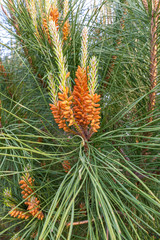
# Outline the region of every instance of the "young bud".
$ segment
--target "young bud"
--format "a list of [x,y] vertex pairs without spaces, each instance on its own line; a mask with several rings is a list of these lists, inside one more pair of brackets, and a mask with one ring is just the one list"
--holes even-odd
[[97,60],[95,56],[93,56],[90,60],[90,66],[89,81],[89,91],[91,95],[95,95],[94,94],[97,88]]
[[87,65],[88,49],[88,28],[86,27],[84,27],[82,31],[82,50],[81,61],[81,65],[82,69],[86,70]]
[[67,68],[66,59],[63,55],[62,46],[62,42],[59,35],[56,25],[54,21],[50,21],[49,23],[49,27],[51,35],[53,46],[54,44],[54,49],[56,57],[59,70],[59,85],[60,85],[62,89],[60,90],[65,91],[67,84],[67,78],[66,78],[68,70],[67,72]]

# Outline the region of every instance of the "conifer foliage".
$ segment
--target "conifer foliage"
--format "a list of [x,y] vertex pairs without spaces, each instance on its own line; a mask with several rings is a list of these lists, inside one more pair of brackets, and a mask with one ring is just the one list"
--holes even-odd
[[1,53],[0,64],[0,189],[0,240],[32,240],[91,240],[158,240],[160,236],[160,136],[160,84],[159,77],[160,65],[159,61],[160,7],[160,1],[142,0],[117,0],[91,1],[89,7],[85,0],[74,1],[70,0],[5,0],[1,3],[3,24],[0,19],[0,25],[8,32],[11,39],[7,44],[1,44],[2,48],[8,49]]

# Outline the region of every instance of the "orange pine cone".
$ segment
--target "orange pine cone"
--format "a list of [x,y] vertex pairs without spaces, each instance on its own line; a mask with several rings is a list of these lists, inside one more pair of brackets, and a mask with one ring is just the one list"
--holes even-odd
[[58,103],[56,105],[52,104],[50,104],[51,108],[50,108],[52,111],[52,113],[55,119],[55,121],[58,125],[58,126],[61,130],[61,127],[64,131],[69,132],[69,128],[67,127],[65,119],[63,119],[64,115],[63,117],[62,111],[60,106],[60,102],[58,100]]
[[20,187],[23,191],[21,192],[23,196],[24,199],[29,198],[27,197],[33,193],[33,192],[32,188],[29,186],[33,186],[34,178],[33,180],[27,172],[26,177],[22,176],[22,179],[19,181]]
[[70,25],[68,19],[64,24],[62,31],[63,31],[63,40],[65,40],[66,41],[69,35],[69,31]]
[[87,75],[85,70],[78,66],[78,68],[76,74],[75,84],[73,92],[74,101],[74,105],[73,110],[74,108],[74,114],[77,121],[81,126],[86,127],[87,127],[90,122],[88,119],[87,114],[88,116],[88,112],[90,112],[92,108],[91,104],[92,102],[90,98],[89,97],[89,93],[87,81],[88,81]]
[[[59,87],[62,92],[58,93],[58,97],[59,101],[55,104],[50,104],[52,113],[59,128],[61,128],[67,132],[71,132],[74,134],[79,134],[85,139],[89,139],[95,131],[96,133],[100,126],[100,104],[97,103],[100,101],[100,95],[94,94],[90,95],[88,87],[88,78],[86,70],[78,66],[78,70],[77,68],[75,83],[72,95],[68,97],[69,90],[67,86],[64,91]],[[73,125],[78,132],[72,131],[69,127]]]
[[[55,22],[55,24],[57,27],[58,30],[58,21],[59,13],[57,8],[55,8],[51,7],[49,17],[49,21],[51,21],[51,20]],[[42,22],[43,20],[43,26],[48,37],[49,44],[50,42],[51,44],[50,32],[49,34],[48,24],[46,18],[43,18]]]
[[[72,131],[69,127],[70,125],[71,127],[74,123],[74,117],[72,107],[72,102],[73,96],[68,96],[68,94],[69,90],[67,86],[65,90],[65,91],[61,93],[59,91],[58,95],[59,101],[55,104],[50,104],[53,116],[54,116],[55,120],[55,121],[58,125],[59,128],[63,128],[64,131],[68,132]],[[68,126],[67,126],[66,122],[68,122]],[[67,77],[69,74],[68,72]]]
[[88,119],[91,120],[91,132],[97,132],[97,129],[101,128],[100,127],[100,112],[101,108],[97,108],[100,107],[100,104],[96,104],[100,101],[100,95],[94,94],[92,97],[91,95],[89,96],[92,101],[91,106],[92,104],[92,108],[90,112],[88,112]]
[[66,173],[68,173],[71,168],[70,162],[68,160],[64,160],[66,161],[63,161],[62,165]]
[[68,123],[69,121],[69,126],[72,126],[74,121],[74,119],[72,107],[71,104],[72,106],[72,102],[73,96],[68,97],[68,89],[69,91],[68,87],[66,87],[65,92],[61,93],[58,93],[58,96],[60,100],[59,102],[60,104],[61,112],[63,116],[66,120]]
[[50,10],[49,21],[53,20],[51,21],[54,21],[56,26],[58,27],[58,21],[59,15],[58,8],[54,8],[52,6]]
[[15,209],[13,211],[13,209],[8,213],[13,217],[18,217],[20,219],[28,219],[31,215],[28,213],[27,212]]
[[36,198],[38,197],[33,196],[29,199],[30,200],[26,202],[26,205],[28,205],[28,208],[27,209],[32,216],[38,215],[36,216],[39,220],[43,220],[44,216],[44,215],[40,209],[39,203],[41,202]]
[[[32,187],[35,180],[28,174],[30,173],[26,173],[26,177],[22,176],[22,178],[19,182],[20,186],[21,184],[20,188],[23,189],[22,194],[24,199],[28,198],[27,199],[25,202],[26,206],[27,204],[28,206],[27,210],[29,210],[29,213],[33,216],[37,215],[36,217],[40,220],[41,220],[45,217],[44,216],[41,210],[40,212],[40,208],[39,204],[40,202],[35,195],[31,187],[31,185]],[[20,218],[22,217],[24,216],[20,216]],[[33,194],[32,195],[32,196],[29,195]],[[37,214],[38,212],[38,216]]]
[[46,20],[44,17],[42,21],[43,21],[44,32],[45,31],[48,37],[48,40],[50,44],[51,42],[50,36],[49,32],[47,20]]

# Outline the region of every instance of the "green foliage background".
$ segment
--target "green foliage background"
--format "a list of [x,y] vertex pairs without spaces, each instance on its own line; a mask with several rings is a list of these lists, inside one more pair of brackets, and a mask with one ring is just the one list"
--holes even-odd
[[[150,89],[150,31],[151,11],[146,11],[141,1],[137,0],[118,1],[104,1],[91,12],[84,14],[85,2],[78,2],[70,1],[70,11],[68,15],[71,27],[71,38],[64,44],[64,53],[68,62],[68,66],[74,85],[75,72],[79,63],[81,48],[81,34],[84,24],[89,27],[89,56],[96,55],[100,64],[98,73],[99,85],[98,91],[101,95],[101,128],[87,144],[89,151],[85,152],[83,139],[79,136],[69,136],[59,129],[55,123],[49,107],[50,99],[47,84],[47,74],[49,70],[56,77],[58,71],[53,48],[48,42],[47,37],[41,29],[42,20],[39,13],[38,26],[41,38],[37,38],[32,20],[29,16],[24,1],[4,1],[4,7],[9,13],[11,5],[14,10],[8,19],[4,13],[3,16],[8,24],[8,30],[16,40],[11,49],[11,55],[2,60],[7,76],[0,72],[0,89],[1,103],[0,114],[1,118],[0,139],[0,173],[1,203],[0,212],[1,220],[0,239],[32,239],[33,233],[37,234],[35,239],[68,239],[125,240],[160,239],[160,180],[159,176],[160,162],[160,91],[159,72],[157,85],[154,90],[156,91],[156,103],[154,111],[148,112]],[[5,188],[10,188],[17,205],[24,207],[24,201],[21,195],[18,182],[25,171],[24,169],[29,163],[30,173],[35,180],[35,191],[40,201],[45,218],[41,221],[34,218],[27,220],[19,220],[8,215],[10,208],[5,206],[3,192]],[[103,24],[101,17],[101,10],[104,4],[113,11],[113,24]],[[65,173],[62,164],[64,160],[68,160],[72,167],[69,173]],[[17,35],[11,26],[18,23],[21,35]],[[113,71],[109,71],[110,67],[113,62],[113,56],[116,56]],[[73,222],[88,221],[82,225],[74,225]],[[85,205],[84,212],[80,211],[81,202]],[[63,2],[58,1],[59,9],[63,9]],[[60,18],[60,30],[65,22]],[[147,122],[152,114],[153,122]],[[28,63],[31,57],[32,66]],[[147,155],[143,154],[146,148]]]

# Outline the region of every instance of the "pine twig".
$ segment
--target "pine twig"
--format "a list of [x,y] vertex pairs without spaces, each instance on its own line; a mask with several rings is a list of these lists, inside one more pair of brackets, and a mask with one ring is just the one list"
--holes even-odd
[[[71,225],[73,225],[73,226],[86,224],[90,221],[86,220],[85,220],[83,221],[73,222],[73,224],[70,222],[65,225],[68,227]],[[90,220],[93,222],[94,222],[94,219]]]
[[[158,63],[157,54],[158,45],[157,42],[158,38],[157,31],[158,27],[159,13],[158,14],[159,8],[159,1],[154,1],[156,2],[152,2],[152,7],[151,26],[151,32],[150,51],[150,89],[152,92],[150,93],[149,97],[149,101],[148,112],[150,115],[149,120],[148,118],[148,123],[151,123],[153,120],[153,112],[155,108],[156,102],[156,91],[152,91],[156,86],[157,84],[157,78],[158,74],[157,67]],[[149,155],[148,148],[142,151],[142,155]],[[145,136],[151,137],[152,135],[153,134],[149,132],[145,134],[147,135]],[[146,143],[149,139],[145,139]],[[146,163],[146,160],[145,161]]]
[[[155,88],[157,84],[157,74],[158,76],[157,67],[157,50],[158,46],[157,41],[158,36],[157,35],[157,29],[158,25],[159,13],[156,17],[155,12],[156,14],[155,9],[152,10],[151,27],[151,48],[150,65],[150,79],[151,87],[150,85],[151,90]],[[156,101],[156,93],[155,91],[150,94],[150,101],[148,111],[150,112],[154,110]],[[151,116],[149,120],[149,122],[151,122],[153,121],[153,117]]]

